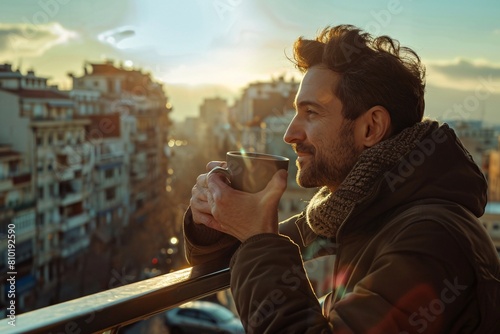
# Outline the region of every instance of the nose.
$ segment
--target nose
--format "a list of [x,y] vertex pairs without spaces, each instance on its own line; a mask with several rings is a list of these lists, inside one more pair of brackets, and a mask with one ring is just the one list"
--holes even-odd
[[300,121],[297,117],[297,114],[292,120],[289,125],[285,133],[283,138],[286,143],[290,144],[303,141],[306,137],[304,129]]

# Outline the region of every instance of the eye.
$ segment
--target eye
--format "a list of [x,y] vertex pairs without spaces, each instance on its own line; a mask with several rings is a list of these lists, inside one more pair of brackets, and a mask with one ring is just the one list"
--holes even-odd
[[317,112],[311,109],[307,109],[306,112],[306,114],[311,116],[319,114]]

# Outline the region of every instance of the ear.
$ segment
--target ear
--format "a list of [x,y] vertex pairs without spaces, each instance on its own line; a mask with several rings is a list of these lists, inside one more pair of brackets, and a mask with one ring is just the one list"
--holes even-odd
[[391,118],[389,113],[385,107],[378,105],[366,111],[363,115],[358,118],[357,131],[358,142],[366,148],[371,147],[389,137],[391,133]]

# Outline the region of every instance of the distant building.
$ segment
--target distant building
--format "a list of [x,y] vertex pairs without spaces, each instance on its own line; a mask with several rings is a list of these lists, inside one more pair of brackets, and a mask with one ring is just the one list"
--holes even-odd
[[209,127],[218,127],[226,125],[228,122],[228,112],[229,108],[226,100],[219,97],[215,97],[213,98],[205,98],[200,108],[200,121],[207,125]]
[[197,130],[200,141],[204,145],[207,158],[214,159],[224,159],[226,151],[238,149],[235,142],[229,131],[228,114],[229,107],[226,100],[218,97],[213,98],[205,98],[200,108],[200,116]]
[[480,219],[493,241],[500,256],[500,202],[497,201],[493,202],[493,201],[488,203],[485,209],[485,213]]
[[232,111],[231,118],[233,122],[246,126],[258,126],[266,117],[283,115],[283,113],[293,107],[293,102],[299,86],[299,83],[294,80],[288,81],[282,76],[269,82],[260,82],[252,83],[246,88],[245,88],[241,97],[236,103]]
[[491,150],[487,155],[485,159],[485,171],[488,181],[488,199],[491,201],[500,202],[500,150]]
[[489,201],[494,202],[500,202],[500,135],[498,138],[498,147],[489,151],[485,156],[483,167],[488,180],[488,197]]
[[[129,180],[126,189],[120,188],[120,192],[128,196],[126,201],[130,220],[136,223],[140,223],[148,217],[159,203],[160,194],[165,191],[168,166],[168,134],[171,123],[169,117],[172,108],[161,84],[152,80],[151,75],[135,69],[126,69],[122,67],[116,67],[110,60],[103,63],[86,63],[84,67],[84,75],[80,77],[71,74],[73,81],[73,91],[78,92],[78,96],[87,96],[87,101],[92,101],[92,94],[99,95],[98,101],[90,103],[85,103],[83,98],[76,99],[80,105],[79,111],[82,115],[95,113],[103,115],[118,114],[120,119],[120,137],[123,145],[113,144],[108,140],[106,145],[109,151],[107,155],[114,154],[115,163],[121,159],[123,167],[116,169],[113,178],[118,178],[118,170],[128,175],[119,177]],[[124,211],[117,208],[117,214],[112,214],[117,219],[123,219]],[[113,190],[107,189],[107,198],[113,198]],[[123,155],[118,159],[116,155]],[[115,192],[115,197],[120,194]],[[112,213],[107,212],[107,217]]]
[[96,219],[96,235],[102,242],[107,243],[120,238],[124,227],[128,224],[129,190],[129,178],[128,171],[126,167],[127,157],[127,153],[125,150],[125,143],[121,136],[121,122],[119,113],[111,114],[92,115],[86,116],[91,122],[89,129],[89,133],[94,134],[93,146],[95,157],[93,185],[92,210]]

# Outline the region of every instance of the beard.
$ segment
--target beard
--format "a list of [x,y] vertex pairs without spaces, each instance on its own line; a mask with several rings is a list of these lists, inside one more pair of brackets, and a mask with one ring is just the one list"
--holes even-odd
[[347,121],[342,126],[339,134],[334,143],[329,143],[323,142],[321,149],[316,149],[315,147],[300,143],[296,145],[295,149],[299,151],[311,153],[309,159],[302,164],[297,163],[298,171],[296,179],[299,186],[307,188],[326,186],[333,190],[337,188],[345,179],[355,164],[361,152],[356,149],[354,141],[354,121]]

